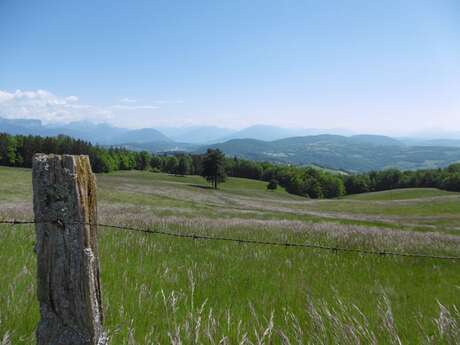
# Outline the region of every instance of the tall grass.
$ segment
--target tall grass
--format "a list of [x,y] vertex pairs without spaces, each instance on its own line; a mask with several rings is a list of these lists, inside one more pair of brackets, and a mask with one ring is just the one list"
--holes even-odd
[[[314,251],[182,240],[102,229],[99,237],[102,272],[103,299],[106,318],[105,322],[113,344],[397,344],[458,344],[460,315],[457,308],[459,285],[458,263],[432,261],[421,259],[400,259],[350,255],[326,254]],[[15,344],[32,344],[38,315],[35,293],[35,259],[32,251],[33,231],[25,226],[17,228],[1,226],[0,237],[3,246],[0,285],[0,337]]]
[[[213,241],[205,242],[99,228],[102,287],[106,326],[113,344],[339,344],[460,344],[460,271],[458,262],[436,260],[323,252],[318,250],[262,246]],[[240,184],[236,179],[228,191],[211,191],[193,186],[182,178],[166,177],[130,173],[99,177],[99,216],[101,222],[153,227],[160,230],[251,239],[317,243],[358,248],[460,255],[460,240],[454,229],[448,235],[435,225],[421,232],[408,226],[382,227],[377,220],[373,226],[352,220],[345,224],[332,218],[310,218],[300,213],[323,209],[323,205],[291,198],[283,194],[269,194],[261,186],[246,182],[241,184],[244,193],[239,191]],[[34,231],[32,226],[2,226],[0,230],[0,344],[33,344],[38,314],[35,287]],[[29,171],[21,170],[15,175],[13,168],[0,183],[0,218],[31,218]],[[411,207],[429,208],[422,200],[414,200]],[[335,200],[335,204],[346,203],[343,209],[349,209],[349,200]],[[409,213],[404,216],[417,223],[419,218]],[[18,193],[14,194],[15,184],[19,184]],[[367,209],[361,212],[370,217]]]

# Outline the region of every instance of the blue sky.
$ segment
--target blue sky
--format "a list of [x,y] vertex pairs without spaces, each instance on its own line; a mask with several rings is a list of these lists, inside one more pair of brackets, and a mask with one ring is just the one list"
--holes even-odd
[[450,1],[286,1],[229,0],[224,1],[40,1],[0,0],[0,115],[12,117],[37,117],[49,122],[80,120],[104,121],[127,127],[204,124],[237,128],[257,123],[273,124],[288,127],[323,128],[341,128],[378,133],[412,132],[429,129],[460,130],[460,1]]

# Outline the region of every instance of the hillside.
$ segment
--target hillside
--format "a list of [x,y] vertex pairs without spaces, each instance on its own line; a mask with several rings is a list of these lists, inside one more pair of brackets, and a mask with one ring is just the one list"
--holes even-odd
[[131,142],[127,142],[121,143],[115,146],[123,147],[130,150],[137,151],[146,151],[154,153],[163,153],[186,152],[192,152],[200,147],[200,146],[196,144],[175,142],[170,140],[168,141],[161,141]]
[[[63,125],[43,125],[41,121],[24,119],[11,120],[0,118],[0,131],[12,134],[51,136],[63,134],[104,146],[119,146],[137,151],[146,150],[152,152],[204,152],[208,147],[218,148],[228,155],[254,160],[301,165],[315,165],[334,170],[357,172],[386,169],[391,167],[408,170],[445,167],[460,160],[460,147],[456,140],[411,141],[407,138],[400,140],[385,136],[367,134],[348,136],[325,134],[301,136],[291,136],[318,131],[305,129],[289,129],[270,126],[256,125],[236,132],[218,127],[202,126],[178,128],[163,128],[170,136],[166,135],[154,128],[132,129],[119,128],[106,124],[96,124],[88,122],[74,122]],[[229,135],[221,137],[225,132]]]
[[460,139],[425,139],[408,138],[404,138],[399,140],[401,141],[408,145],[415,146],[434,146],[455,147],[460,147]]
[[[111,335],[113,344],[169,344],[172,333],[184,344],[198,336],[202,345],[216,344],[226,336],[229,344],[254,344],[272,327],[271,344],[294,343],[343,343],[344,335],[352,332],[357,336],[345,344],[370,343],[374,337],[383,343],[395,343],[395,336],[419,344],[428,336],[439,344],[451,330],[440,332],[435,322],[460,322],[452,306],[457,305],[460,274],[457,261],[337,252],[315,249],[172,237],[99,227],[98,232],[105,327]],[[388,192],[369,194],[370,198],[312,201],[291,195],[282,190],[266,191],[265,183],[232,177],[217,191],[207,188],[206,182],[199,176],[182,177],[146,172],[126,171],[97,176],[99,222],[175,233],[262,241],[289,242],[370,250],[449,255],[459,255],[460,194],[429,190],[394,191],[396,199],[388,198]],[[0,261],[0,300],[2,304],[0,330],[0,340],[8,334],[13,344],[26,345],[34,343],[34,332],[38,319],[34,246],[35,234],[32,226],[0,225]],[[32,219],[31,170],[0,167],[0,219]]]
[[421,146],[407,146],[396,140],[388,137],[365,135],[347,137],[336,135],[318,135],[316,136],[297,137],[271,141],[265,141],[250,139],[236,139],[213,145],[212,148],[218,148],[228,155],[256,160],[303,165],[313,164],[337,170],[358,171],[380,170],[392,167],[407,170],[443,167],[460,160],[460,148],[455,147]]
[[425,199],[450,196],[452,197],[457,196],[460,194],[433,188],[404,188],[378,192],[372,192],[346,196],[347,199],[359,200],[380,201],[399,201],[404,200]]
[[254,125],[243,129],[226,136],[220,137],[220,141],[226,141],[234,139],[252,139],[268,141],[291,137],[311,134],[315,130],[301,129],[283,128],[275,126],[263,125]]

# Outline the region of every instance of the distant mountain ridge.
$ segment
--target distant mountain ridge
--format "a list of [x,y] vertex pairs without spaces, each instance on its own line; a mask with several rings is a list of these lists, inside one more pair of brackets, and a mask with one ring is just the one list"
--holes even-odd
[[88,122],[72,122],[67,124],[57,125],[44,125],[40,120],[18,119],[11,120],[0,117],[0,132],[5,132],[11,134],[54,136],[62,134],[94,143],[92,144],[111,145],[116,145],[131,142],[135,143],[150,142],[174,142],[169,138],[159,131],[152,128],[148,128],[132,130],[116,127],[106,124],[95,124]]
[[315,135],[324,134],[327,132],[331,133],[340,134],[350,133],[349,131],[341,130],[331,130],[327,131],[319,129],[289,128],[285,128],[267,125],[262,125],[258,124],[260,125],[255,125],[242,129],[231,134],[220,138],[220,142],[226,141],[234,139],[254,139],[266,141],[270,141],[293,137],[297,137]]
[[163,133],[175,141],[179,142],[183,142],[195,144],[200,143],[212,143],[224,141],[221,139],[228,136],[236,132],[236,130],[214,126],[191,126],[189,127],[159,127],[158,129]]
[[[254,125],[243,129],[237,130],[214,126],[163,127],[158,128],[128,129],[115,127],[105,123],[97,124],[85,121],[56,125],[44,125],[40,120],[30,119],[8,119],[0,117],[0,131],[16,134],[29,134],[51,136],[62,134],[89,141],[95,144],[114,145],[130,143],[174,142],[192,144],[210,144],[224,142],[233,139],[253,139],[269,141],[292,137],[319,134],[324,134],[327,130],[313,129],[300,129],[284,128],[266,125]],[[345,130],[332,130],[330,131],[344,134]]]
[[[353,172],[362,172],[372,170],[380,170],[388,168],[397,168],[405,170],[444,167],[450,164],[460,161],[460,148],[454,147],[420,146],[409,146],[394,139],[380,136],[362,135],[348,137],[336,135],[319,135],[315,136],[296,137],[270,141],[264,141],[252,139],[235,139],[210,146],[222,150],[225,154],[255,160],[287,164],[306,165],[314,164],[328,168]],[[208,146],[204,146],[200,149],[202,153]]]
[[[379,170],[392,167],[403,169],[412,169],[444,167],[452,163],[460,161],[460,140],[452,139],[430,139],[407,138],[397,139],[386,136],[362,134],[347,136],[336,134],[319,134],[323,130],[307,129],[290,129],[261,125],[252,126],[239,131],[211,126],[178,127],[163,128],[167,135],[155,128],[133,129],[118,128],[107,124],[96,124],[88,122],[75,122],[63,125],[44,125],[40,120],[20,119],[11,120],[0,117],[0,131],[12,134],[51,136],[62,134],[81,139],[105,146],[117,146],[135,150],[145,150],[153,152],[203,152],[210,147],[221,149],[225,154],[244,158],[278,163],[304,165],[317,165],[335,170],[360,171]],[[313,133],[316,135],[308,135],[304,133]]]

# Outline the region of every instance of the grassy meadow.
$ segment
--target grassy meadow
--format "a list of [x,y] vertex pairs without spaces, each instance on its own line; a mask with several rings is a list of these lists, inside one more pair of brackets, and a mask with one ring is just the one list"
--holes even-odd
[[[353,253],[337,253],[313,249],[277,247],[216,241],[203,241],[99,228],[101,277],[106,328],[113,344],[384,344],[460,344],[460,261],[366,255]],[[232,178],[217,191],[210,189],[201,177],[191,176],[183,177],[147,172],[128,171],[97,175],[99,222],[177,232],[250,239],[320,244],[371,250],[460,256],[460,194],[430,189],[410,189],[360,195],[332,200],[310,200],[289,194],[283,190],[267,191],[264,182]],[[35,327],[39,317],[35,291],[34,230],[32,226],[0,225],[0,344],[33,344]],[[32,219],[31,170],[0,167],[0,219]]]

